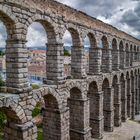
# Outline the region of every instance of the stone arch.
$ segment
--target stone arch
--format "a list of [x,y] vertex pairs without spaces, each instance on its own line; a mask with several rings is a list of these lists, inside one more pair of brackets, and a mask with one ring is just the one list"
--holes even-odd
[[[46,42],[48,45],[53,44],[55,45],[56,41],[56,36],[55,25],[50,21],[43,18],[41,18],[35,17],[37,18],[33,18],[32,22],[30,22],[30,25],[35,22],[37,22],[41,24],[44,28],[46,32],[48,40],[48,43]],[[48,47],[49,49],[49,46]]]
[[[22,134],[23,136],[23,131],[29,130],[25,129],[27,130],[23,130],[24,126],[25,127],[27,120],[25,113],[23,109],[19,104],[19,102],[18,104],[16,97],[11,98],[7,97],[9,98],[6,98],[0,101],[1,105],[0,110],[1,111],[4,113],[5,113],[7,120],[4,127],[4,140],[13,139],[15,139],[15,134],[19,134],[17,135],[17,139],[21,139]],[[29,137],[28,133],[26,137]],[[14,101],[15,99],[16,101]]]
[[17,22],[17,20],[16,15],[15,17],[10,8],[7,10],[8,9],[4,6],[1,6],[3,7],[0,7],[0,20],[2,20],[2,21],[6,27],[8,36],[7,35],[7,39],[11,39],[11,36],[14,35],[15,35],[15,31],[17,26],[16,24]]
[[121,100],[120,91],[120,87],[119,80],[117,75],[114,75],[113,78],[112,82],[112,86],[114,90],[114,125],[117,126],[117,127],[121,125]]
[[139,114],[139,81],[138,77],[139,79],[138,74],[138,70],[136,69],[135,68],[134,75],[135,88],[134,92],[135,90],[135,113],[136,115]]
[[120,87],[121,91],[121,113],[122,117],[121,118],[123,122],[125,122],[127,117],[127,111],[126,113],[127,109],[127,102],[126,97],[127,99],[126,90],[126,83],[125,76],[123,73],[120,75],[120,79],[121,89]]
[[138,45],[137,47],[137,61],[139,61],[140,57],[140,49]]
[[[43,105],[41,110],[43,117],[42,115],[43,121],[43,137],[49,139],[53,140],[58,138],[59,139],[63,138],[63,137],[67,139],[69,132],[67,135],[63,133],[64,129],[68,129],[67,121],[69,121],[70,120],[66,120],[62,121],[62,120],[65,115],[65,113],[67,114],[68,109],[67,109],[63,106],[62,105],[63,100],[59,94],[56,90],[52,88],[47,88],[47,87],[45,88],[41,88],[37,90],[33,90],[31,95],[32,95],[33,98],[31,99],[30,104],[26,105],[31,109],[28,111],[32,111],[29,114],[33,111],[36,105],[41,102]],[[66,124],[65,125],[61,124],[65,121]],[[32,121],[35,122],[34,117]],[[53,135],[52,132],[52,131],[54,131]],[[63,134],[63,136],[61,135],[59,134]],[[56,130],[60,129],[59,130],[59,131]]]
[[[64,50],[62,42],[61,34],[62,28],[58,27],[60,26],[56,24],[51,17],[37,14],[30,18],[28,19],[26,23],[25,30],[27,30],[26,25],[27,27],[32,24],[31,23],[35,22],[39,22],[44,28],[46,31],[48,41],[47,46],[47,50],[46,55],[48,59],[46,59],[46,65],[47,69],[46,73],[47,79],[44,80],[45,83],[49,84],[53,82],[53,83],[57,83],[60,79],[61,76],[61,80],[64,80],[64,66],[63,62],[64,58],[63,59]],[[54,56],[55,53],[55,58]],[[58,60],[60,61],[55,61]],[[59,68],[59,73],[58,71]]]
[[[82,95],[81,90],[76,87],[72,87],[74,88],[70,89],[70,98],[68,100],[68,105],[70,112],[70,140],[77,139],[75,138],[82,139],[84,138],[82,137],[86,137],[84,136],[89,134],[84,134],[84,135],[80,133],[77,133],[81,131],[84,132],[85,130],[85,128],[89,128],[89,101],[84,99],[82,99]],[[86,120],[82,118],[85,117],[86,119]]]
[[[44,96],[45,105],[45,109],[43,111],[43,128],[45,128],[43,132],[43,137],[46,139],[51,139],[49,140],[58,139],[62,136],[60,136],[61,132],[61,120],[60,111],[58,105],[57,99],[51,94],[48,94]],[[50,132],[54,131],[53,132],[53,133]]]
[[70,98],[73,99],[81,99],[82,97],[82,95],[80,89],[76,88],[78,87],[72,87],[74,88],[70,89]]
[[109,131],[109,132],[113,131],[114,121],[114,116],[113,103],[114,105],[113,100],[113,94],[112,89],[109,84],[109,80],[106,78],[105,78],[102,85],[103,97],[103,107],[104,123],[104,129],[105,131]]
[[68,30],[70,32],[72,39],[73,46],[71,47],[80,47],[81,41],[79,30],[76,28],[74,27],[76,26],[70,26],[66,27],[65,31]]
[[95,70],[95,58],[96,60],[95,56],[96,57],[95,53],[97,48],[97,44],[96,39],[94,34],[89,32],[87,35],[90,41],[89,55],[89,73],[91,73],[92,74]]
[[127,70],[126,75],[127,89],[126,93],[127,91],[126,95],[127,93],[127,115],[130,119],[131,117],[131,113],[132,99],[131,86],[131,81],[129,72]]
[[[11,98],[3,100],[0,102],[1,104],[1,108],[0,106],[1,110],[3,110],[7,116],[7,118],[11,118],[11,120],[17,123],[21,124],[26,122],[27,120],[26,116],[24,111],[20,105],[14,101],[14,98]],[[14,116],[11,115],[12,113],[13,115]],[[20,109],[20,114],[19,112]],[[11,114],[9,113],[12,112]]]
[[98,91],[98,86],[96,82],[97,81],[93,81],[91,82],[90,83],[88,89],[88,93],[87,95],[90,101],[90,108],[89,106],[90,110],[89,108],[90,112],[90,127],[92,128],[91,133],[93,138],[100,138],[102,137],[101,130],[99,129],[97,129],[99,124],[99,121],[96,119],[103,115],[101,112],[101,109],[100,104],[102,104],[102,102],[101,97],[102,93]]
[[134,61],[138,60],[137,59],[137,48],[135,44],[134,46]]
[[109,45],[108,40],[106,36],[102,36],[101,40],[102,42],[102,48],[107,49],[109,49]]
[[119,68],[119,53],[117,44],[117,40],[114,38],[113,37],[112,44],[112,69],[114,70],[118,70]]
[[105,73],[109,71],[110,69],[110,65],[111,67],[110,62],[110,56],[109,52],[110,54],[109,48],[109,44],[108,40],[106,36],[104,36],[101,38],[102,46],[102,62],[101,69],[102,67],[102,72],[106,72]]
[[131,86],[132,100],[132,110],[131,114],[132,112],[131,116],[133,120],[134,119],[135,113],[135,105],[136,99],[135,101],[136,96],[135,91],[135,76],[133,75],[135,75],[133,70],[131,70]]
[[120,64],[120,69],[123,69],[125,64],[125,60],[124,51],[124,45],[122,39],[119,44],[119,48],[120,54],[119,58],[121,63]]
[[[11,49],[13,49],[14,39],[17,39],[18,37],[16,31],[19,29],[17,29],[18,27],[17,20],[13,13],[12,13],[11,9],[4,6],[3,6],[1,7],[0,8],[0,19],[5,26],[7,35],[6,46],[6,51],[5,60],[7,60],[6,63],[6,86],[9,87],[13,87],[13,79],[20,79],[18,78],[13,77],[15,78],[13,78],[11,75],[11,59],[13,59],[13,55],[12,57],[14,51]],[[14,56],[15,58],[15,54],[14,52]],[[14,72],[13,75],[15,74]]]
[[82,83],[78,81],[71,81],[69,84],[67,89],[69,93],[69,96],[67,97],[70,97],[70,93],[71,89],[76,88],[80,90],[81,94],[81,98],[84,99],[87,95],[86,93],[86,96],[84,91],[87,91],[87,87],[85,88],[83,83]]
[[133,62],[133,47],[131,43],[130,48],[130,66],[132,66]]
[[138,69],[138,76],[140,73],[140,69]]
[[128,67],[130,66],[130,55],[128,54],[130,54],[129,50],[129,46],[127,42],[126,44],[126,49],[125,47],[126,55],[126,63],[125,63],[127,68]]
[[[34,81],[38,81],[41,85],[42,84],[44,79],[46,79],[46,77],[48,74],[48,73],[46,74],[47,70],[46,69],[46,65],[48,69],[48,66],[46,64],[47,57],[46,52],[47,54],[49,53],[45,50],[48,48],[47,42],[48,38],[47,32],[45,28],[45,26],[42,22],[44,21],[38,21],[36,20],[35,22],[31,23],[32,24],[28,27],[28,31],[26,37],[27,43],[25,45],[26,47],[24,48],[28,50],[27,56],[28,55],[27,63],[28,75],[29,82],[32,84]],[[35,48],[37,47],[38,47],[36,51]],[[41,52],[40,50],[41,48]]]
[[85,66],[82,62],[84,61],[84,46],[82,41],[81,41],[82,39],[80,35],[80,33],[79,29],[75,28],[75,26],[71,26],[69,24],[66,28],[66,30],[68,30],[70,32],[72,39],[73,44],[71,48],[71,76],[74,78],[81,78],[86,75]]
[[97,46],[97,44],[95,36],[93,33],[89,32],[87,35],[90,41],[90,44],[91,48],[96,48]]

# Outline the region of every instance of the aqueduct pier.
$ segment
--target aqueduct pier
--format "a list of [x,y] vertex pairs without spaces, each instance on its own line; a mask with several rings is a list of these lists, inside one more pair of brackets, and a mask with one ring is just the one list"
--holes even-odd
[[[89,140],[92,138],[102,138],[104,131],[112,132],[115,126],[118,127],[129,118],[134,119],[135,115],[139,113],[140,107],[139,105],[140,101],[140,50],[140,41],[137,39],[115,28],[72,8],[51,0],[0,0],[0,19],[6,26],[8,36],[6,43],[6,73],[7,77],[6,82],[6,87],[1,88],[0,105],[1,110],[4,111],[7,116],[7,122],[4,131],[4,140],[37,140],[37,128],[34,120],[32,117],[32,112],[38,102],[42,102],[45,103],[45,108],[43,111],[43,134],[44,140]],[[26,38],[28,27],[34,22],[38,22],[42,24],[46,30],[48,41],[48,47],[46,63],[47,63],[47,78],[44,82],[43,87],[37,90],[32,90],[29,85],[28,78],[27,57]],[[67,30],[71,33],[73,44],[72,48],[71,79],[65,79],[64,74],[64,68],[63,59],[64,57],[63,36],[66,30]],[[84,39],[87,35],[90,41],[89,60],[89,72],[86,74],[84,60]]]

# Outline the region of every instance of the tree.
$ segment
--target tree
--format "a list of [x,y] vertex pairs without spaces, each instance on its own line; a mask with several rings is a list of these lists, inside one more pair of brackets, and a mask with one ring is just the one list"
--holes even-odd
[[5,82],[3,80],[1,74],[0,76],[0,87],[5,86]]
[[69,51],[64,48],[64,56],[71,56],[69,52]]

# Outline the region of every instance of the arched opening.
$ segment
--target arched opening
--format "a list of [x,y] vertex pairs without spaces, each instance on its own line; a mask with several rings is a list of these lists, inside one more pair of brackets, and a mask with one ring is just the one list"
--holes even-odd
[[[0,138],[6,140],[10,139],[14,139],[15,137],[14,133],[15,134],[22,135],[23,133],[21,129],[20,131],[20,127],[17,129],[16,125],[21,124],[21,120],[15,111],[13,111],[11,107],[3,107],[1,108],[0,109]],[[19,138],[19,136],[16,137]]]
[[137,47],[137,61],[139,61],[140,57],[140,50],[138,45]]
[[138,80],[138,73],[136,68],[135,70],[135,114],[138,115],[139,113],[139,93]]
[[84,40],[84,48],[85,52],[84,50],[85,54],[84,55],[85,59],[84,57],[85,63],[85,70],[88,75],[89,71],[89,51],[91,47],[90,37],[89,39],[90,36],[86,36],[86,38]]
[[124,48],[123,41],[121,41],[119,45],[120,57],[119,56],[120,62],[120,69],[123,69],[125,65],[125,59],[124,52]]
[[[57,34],[55,29],[54,28],[52,23],[45,20],[36,20],[35,22],[41,23],[40,24],[44,27],[38,27],[37,25],[37,29],[40,28],[43,30],[44,34],[44,36],[46,35],[47,37],[41,37],[44,38],[42,42],[43,42],[46,53],[46,75],[45,79],[43,76],[43,83],[51,84],[55,84],[62,80],[64,80],[63,69],[63,47],[62,43],[58,43],[56,35]],[[40,39],[41,40],[40,36],[36,39]],[[43,65],[42,63],[41,66]],[[39,32],[40,34],[40,31]],[[44,66],[45,68],[45,65]]]
[[81,62],[83,62],[82,58],[83,60],[84,47],[82,46],[80,46],[80,40],[78,31],[72,28],[68,28],[67,31],[70,33],[69,38],[71,34],[72,41],[71,54],[71,77],[74,78],[81,78],[85,73],[83,72],[84,66],[82,65],[83,63]]
[[43,119],[43,111],[45,108],[43,103],[42,102],[38,102],[35,107],[33,111],[32,112],[32,116],[34,119],[34,121],[37,127],[37,140],[42,140],[43,138],[43,126],[42,128],[43,123],[42,125]]
[[[7,15],[9,12],[5,13],[1,11],[0,12],[0,18],[4,25],[5,25],[7,33],[7,36],[6,38],[5,31],[3,30],[2,29],[3,35],[2,40],[4,40],[7,38],[6,43],[6,55],[5,54],[6,60],[6,86],[12,88],[18,88],[16,89],[26,88],[28,87],[27,72],[27,65],[25,55],[23,55],[23,52],[25,52],[24,45],[25,45],[25,41],[23,36],[21,36],[20,31],[23,29],[17,31],[15,21],[16,23],[16,16],[15,18],[13,14],[11,17]],[[5,43],[3,44],[0,45],[4,45]],[[10,16],[11,14],[11,13],[9,14]],[[21,48],[22,45],[22,50]],[[21,60],[22,58],[22,62]]]
[[0,21],[0,32],[1,30],[0,39],[0,43],[1,41],[0,46],[0,86],[4,86],[6,81],[6,48],[7,50],[6,46],[7,34],[6,27],[2,21]]
[[136,63],[137,59],[137,49],[135,45],[134,47],[134,60]]
[[119,52],[117,46],[117,40],[114,38],[112,41],[112,69],[114,70],[118,70],[119,66]]
[[132,100],[132,95],[131,90],[130,86],[131,88],[131,83],[129,73],[128,71],[126,76],[127,88],[127,115],[130,119],[131,117],[132,101],[131,103]]
[[131,43],[130,48],[130,66],[134,65],[133,64],[133,47]]
[[104,129],[105,131],[109,131],[109,132],[113,131],[114,121],[114,112],[113,108],[115,107],[113,107],[114,101],[111,99],[113,99],[113,95],[112,88],[110,88],[108,79],[106,78],[105,78],[102,85],[103,97],[103,107],[104,123]]
[[14,69],[12,66],[13,62],[12,64],[11,59],[13,58],[11,54],[13,54],[13,50],[12,46],[13,47],[10,43],[10,41],[14,34],[15,28],[15,24],[13,20],[8,16],[4,12],[0,11],[0,32],[1,30],[0,37],[0,43],[1,41],[0,46],[0,86],[4,86],[5,85],[9,87],[13,87],[13,82],[17,81],[14,79],[16,79],[15,76],[13,80],[14,71],[13,74],[12,76],[11,74],[11,68]]
[[129,67],[130,65],[130,61],[129,63],[130,58],[129,53],[130,55],[128,43],[126,43],[126,49],[125,47],[126,53],[126,67]]
[[124,74],[121,74],[120,80],[121,88],[121,113],[122,117],[121,118],[123,122],[126,121],[127,115],[126,108],[127,110],[127,102],[126,97],[127,99],[126,90],[126,82],[124,78]]
[[64,49],[64,77],[67,79],[71,78],[71,49],[73,46],[72,38],[71,34],[67,29],[63,37]]
[[90,82],[88,93],[88,97],[90,100],[90,108],[89,106],[90,110],[90,127],[92,128],[91,133],[93,138],[97,138],[101,137],[100,130],[101,129],[97,129],[99,124],[98,122],[99,122],[97,118],[99,118],[99,116],[103,115],[101,112],[100,106],[99,106],[101,102],[98,91],[97,83],[94,81],[91,83]]
[[[140,87],[140,69],[138,69],[138,87]],[[138,104],[139,104],[138,108],[139,114],[140,112],[140,92],[138,96],[139,97]]]
[[136,103],[135,99],[135,95],[136,97],[135,92],[135,83],[134,74],[132,70],[131,73],[131,86],[132,100],[132,112],[131,116],[133,120],[135,116],[135,101]]
[[106,72],[105,73],[109,71],[110,69],[110,65],[111,67],[110,63],[110,59],[109,48],[109,44],[106,36],[103,36],[101,40],[102,42],[102,72]]
[[46,55],[47,45],[46,47],[47,41],[47,36],[46,31],[41,22],[34,22],[28,27],[27,40],[26,47],[27,45],[28,53],[28,62],[27,60],[28,68],[28,73],[29,81],[33,88],[34,88],[35,85],[41,85],[46,77]]
[[91,33],[87,33],[89,34],[87,35],[89,39],[90,43],[89,54],[89,74],[93,74],[96,70],[97,68],[98,70],[96,63],[94,63],[98,61],[94,61],[97,59],[97,56],[94,54],[97,54],[95,49],[97,49],[97,45],[95,36]]
[[57,139],[61,139],[61,120],[60,111],[58,107],[58,103],[56,99],[53,95],[49,94],[45,96],[44,97],[45,105],[45,109],[43,111],[43,139],[52,140]]
[[120,88],[120,84],[118,82],[118,78],[116,74],[113,78],[113,83],[112,84],[114,91],[114,125],[118,127],[119,126],[121,125],[121,103]]
[[[82,122],[84,121],[80,119],[83,119],[81,118],[83,114],[82,108],[83,104],[82,106],[80,98],[81,99],[82,99],[81,95],[81,91],[77,88],[75,87],[71,89],[70,92],[70,98],[68,100],[68,104],[70,112],[70,140],[72,140],[76,139],[77,133],[76,131],[81,131],[81,128],[82,130],[84,124]],[[81,108],[80,106],[81,104]]]

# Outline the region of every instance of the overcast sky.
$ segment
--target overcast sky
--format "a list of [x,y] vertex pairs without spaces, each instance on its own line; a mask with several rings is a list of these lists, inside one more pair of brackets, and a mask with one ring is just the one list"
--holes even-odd
[[[69,0],[56,0],[58,1],[65,4],[77,9],[78,9],[88,14],[114,26],[121,30],[122,30],[134,36],[135,37],[140,39],[140,0]],[[32,46],[44,46],[47,42],[45,30],[43,28],[40,24],[34,23],[29,27],[28,32],[27,39],[28,43],[26,45],[31,47]],[[6,33],[4,26],[1,23],[0,26],[0,47],[2,47],[5,45]],[[65,44],[71,44],[70,34],[66,33],[64,38],[65,42]]]

